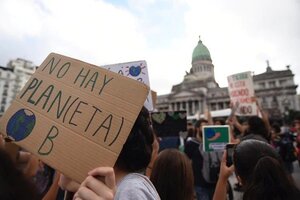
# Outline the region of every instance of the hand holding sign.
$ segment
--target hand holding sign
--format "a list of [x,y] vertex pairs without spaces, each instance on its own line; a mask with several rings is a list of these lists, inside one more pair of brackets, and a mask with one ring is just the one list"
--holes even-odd
[[[99,199],[110,200],[114,199],[114,195],[116,190],[116,187],[115,176],[113,168],[107,167],[99,167],[89,172],[89,175],[83,182],[74,196],[74,200],[78,198],[82,200],[95,200]],[[102,181],[96,178],[97,177],[101,177]]]

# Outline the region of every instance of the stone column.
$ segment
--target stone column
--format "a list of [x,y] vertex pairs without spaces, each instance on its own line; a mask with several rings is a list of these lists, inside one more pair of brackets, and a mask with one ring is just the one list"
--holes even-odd
[[198,100],[198,110],[201,115],[203,112],[203,102],[200,100]]
[[195,114],[195,101],[192,101],[192,114]]
[[170,111],[174,110],[172,108],[172,103],[169,103],[168,106],[168,110]]

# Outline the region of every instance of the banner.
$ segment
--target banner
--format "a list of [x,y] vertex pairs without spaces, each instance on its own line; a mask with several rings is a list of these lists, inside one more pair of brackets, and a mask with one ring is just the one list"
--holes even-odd
[[227,77],[228,81],[228,86],[229,94],[233,107],[237,107],[236,114],[239,115],[246,116],[257,115],[258,113],[256,104],[255,99],[255,95],[254,90],[253,81],[250,70],[249,72],[240,73],[232,75]]

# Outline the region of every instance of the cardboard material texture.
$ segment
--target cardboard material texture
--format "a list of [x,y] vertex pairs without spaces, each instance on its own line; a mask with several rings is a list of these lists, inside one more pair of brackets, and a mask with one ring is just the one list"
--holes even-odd
[[96,66],[74,59],[59,54],[51,53],[45,60],[27,83],[1,119],[0,124],[0,132],[12,138],[16,144],[38,156],[44,162],[78,182],[82,182],[89,171],[96,167],[103,166],[113,166],[123,146],[140,110],[145,102],[149,89],[146,85]]

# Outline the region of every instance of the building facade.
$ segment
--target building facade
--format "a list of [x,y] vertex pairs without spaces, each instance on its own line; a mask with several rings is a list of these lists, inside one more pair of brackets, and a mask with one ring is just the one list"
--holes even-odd
[[9,106],[18,93],[29,79],[36,69],[36,66],[30,61],[23,59],[17,58],[17,59],[9,61],[6,67],[0,67],[0,117],[2,116],[5,111]]
[[[198,45],[194,48],[192,56],[192,66],[189,72],[186,72],[183,81],[179,84],[173,86],[170,94],[162,95],[158,96],[156,107],[158,111],[175,111],[186,110],[189,117],[190,116],[203,113],[206,107],[213,111],[229,108],[230,104],[230,99],[227,87],[220,87],[216,81],[214,75],[214,66],[208,49],[199,38]],[[296,92],[297,86],[294,81],[294,75],[288,65],[285,70],[275,71],[268,65],[265,73],[259,74],[253,76],[254,85],[256,97],[257,97],[263,108],[269,111],[271,117],[280,118],[285,111],[292,110],[300,110],[299,105],[299,99]]]
[[14,98],[14,85],[10,83],[15,82],[16,76],[13,72],[12,69],[0,66],[0,116],[2,116],[2,115],[11,103]]

